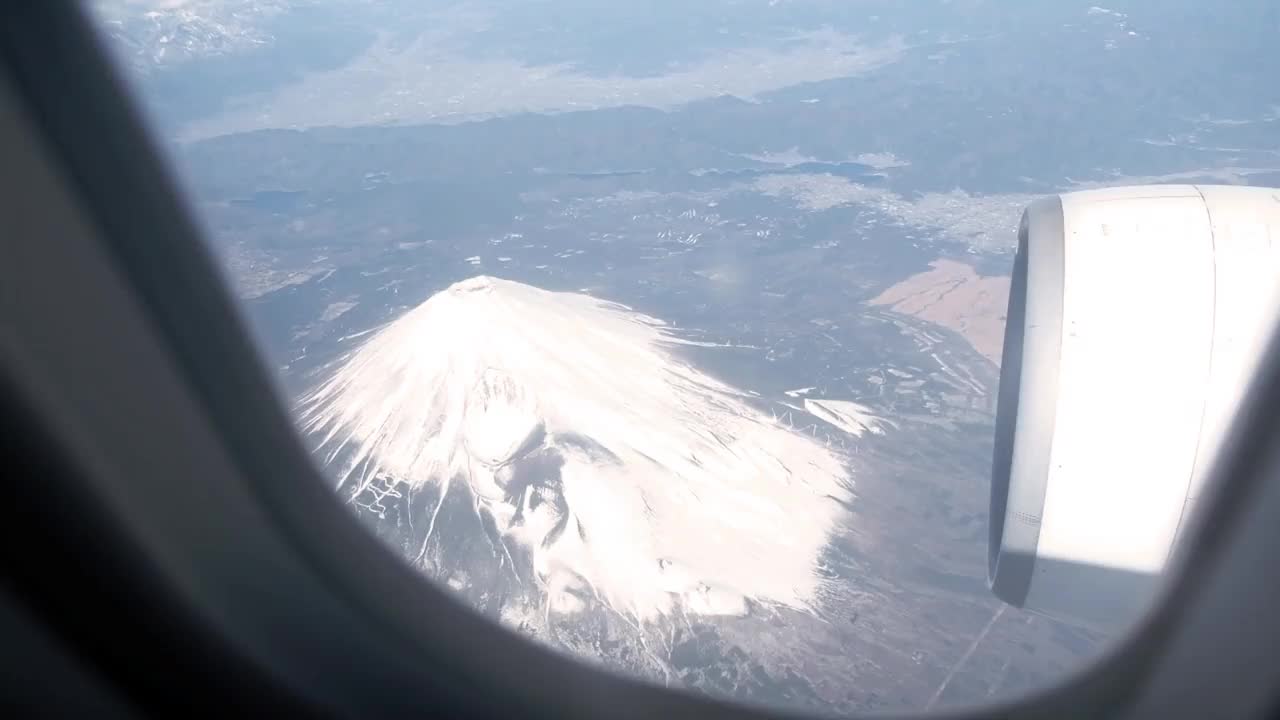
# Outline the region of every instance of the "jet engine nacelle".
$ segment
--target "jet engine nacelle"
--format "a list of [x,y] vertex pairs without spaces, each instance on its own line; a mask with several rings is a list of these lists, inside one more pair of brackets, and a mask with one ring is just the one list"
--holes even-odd
[[1022,219],[1009,301],[999,390],[991,495],[989,574],[994,594],[1009,603],[1046,613],[1107,625],[1128,620],[1145,606],[1202,489],[1207,472],[1275,316],[1275,289],[1280,281],[1280,189],[1181,185],[1117,188],[1064,194],[1031,203]]

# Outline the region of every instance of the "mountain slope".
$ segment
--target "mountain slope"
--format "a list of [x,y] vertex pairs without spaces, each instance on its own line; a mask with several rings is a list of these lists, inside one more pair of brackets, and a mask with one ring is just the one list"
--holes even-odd
[[370,488],[430,490],[435,505],[418,520],[423,564],[438,565],[463,538],[442,537],[436,523],[447,499],[461,491],[496,549],[494,557],[545,598],[545,612],[572,613],[595,601],[633,620],[646,621],[673,613],[744,614],[751,602],[808,610],[821,584],[817,561],[852,493],[843,460],[820,441],[785,428],[752,406],[748,396],[679,361],[670,351],[682,341],[658,320],[585,295],[549,292],[510,281],[479,277],[455,284],[371,336],[304,403],[304,422],[353,498]]

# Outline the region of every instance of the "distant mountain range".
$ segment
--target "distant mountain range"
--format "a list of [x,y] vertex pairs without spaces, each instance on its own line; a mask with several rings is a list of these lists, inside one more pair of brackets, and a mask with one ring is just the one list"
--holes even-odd
[[230,55],[271,43],[273,39],[266,24],[269,19],[305,2],[282,0],[96,0],[92,5],[102,19],[106,30],[119,45],[122,52],[138,70],[145,71],[154,66],[171,65],[194,59]]

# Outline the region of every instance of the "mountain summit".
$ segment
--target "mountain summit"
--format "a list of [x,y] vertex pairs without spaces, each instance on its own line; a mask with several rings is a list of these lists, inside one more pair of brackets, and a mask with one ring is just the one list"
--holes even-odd
[[693,368],[671,353],[683,340],[659,320],[587,295],[549,291],[486,276],[456,283],[367,338],[304,403],[304,425],[317,439],[352,497],[376,482],[409,489],[436,488],[422,547],[433,541],[446,550],[454,538],[441,538],[435,521],[447,496],[462,490],[483,525],[498,536],[498,562],[527,566],[550,611],[571,613],[594,601],[640,621],[672,613],[742,614],[750,601],[807,609],[821,583],[816,564],[851,490],[842,457],[816,439],[784,427],[749,404],[749,396]]

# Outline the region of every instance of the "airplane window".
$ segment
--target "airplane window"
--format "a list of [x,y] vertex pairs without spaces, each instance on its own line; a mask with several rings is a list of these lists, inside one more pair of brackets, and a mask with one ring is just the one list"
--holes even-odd
[[[622,3],[606,0],[331,0],[93,0],[92,14],[180,179],[321,473],[356,517],[408,563],[515,633],[613,671],[749,703],[832,713],[967,706],[1043,688],[1088,665],[1139,616],[1198,489],[1167,484],[1204,476],[1197,433],[1226,419],[1249,348],[1246,324],[1280,269],[1280,236],[1264,217],[1232,224],[1232,266],[1211,246],[1178,254],[1150,239],[1225,233],[1204,208],[1236,206],[1237,196],[1196,186],[1280,186],[1280,57],[1273,48],[1277,20],[1268,0],[1044,3],[758,0]],[[1106,192],[1036,204],[1065,193],[1155,184],[1182,189],[1123,195],[1165,223],[1134,222]],[[1152,357],[1098,347],[1174,348],[1191,326],[1207,328],[1200,350]]]

